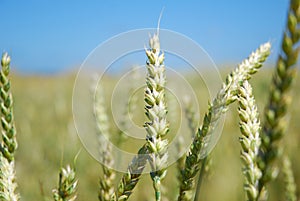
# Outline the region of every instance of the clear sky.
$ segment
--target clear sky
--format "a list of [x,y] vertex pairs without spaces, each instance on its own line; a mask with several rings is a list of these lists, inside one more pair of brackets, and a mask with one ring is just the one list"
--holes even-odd
[[25,73],[48,73],[59,72],[81,64],[89,53],[102,42],[117,34],[134,29],[147,28],[156,28],[158,17],[164,6],[164,11],[161,23],[161,28],[168,29],[181,33],[191,38],[201,45],[210,55],[217,64],[233,62],[238,62],[245,58],[248,54],[262,43],[270,40],[273,45],[273,55],[269,61],[275,61],[275,55],[278,51],[281,39],[282,31],[285,25],[286,14],[289,0],[254,0],[250,1],[234,0],[219,0],[211,1],[207,0],[181,1],[172,0],[132,1],[112,1],[90,0],[83,1],[69,0],[27,0],[23,1],[9,0],[0,0],[0,50],[9,52],[13,60],[13,66],[19,71]]

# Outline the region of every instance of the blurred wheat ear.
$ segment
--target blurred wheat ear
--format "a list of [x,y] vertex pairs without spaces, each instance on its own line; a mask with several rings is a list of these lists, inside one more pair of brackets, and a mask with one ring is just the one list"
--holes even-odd
[[7,53],[2,54],[1,64],[2,68],[0,72],[0,98],[2,133],[2,140],[0,146],[1,153],[0,154],[0,196],[1,200],[6,201],[16,201],[20,199],[19,195],[16,191],[17,187],[14,156],[17,148],[16,131],[14,120],[13,107],[13,101],[12,94],[10,90],[11,84],[9,78],[8,78],[10,70],[10,58]]
[[278,171],[274,163],[279,156],[280,150],[278,143],[282,138],[285,132],[288,123],[285,118],[288,106],[291,99],[288,93],[296,74],[296,66],[298,58],[299,49],[298,44],[300,37],[300,0],[291,0],[288,15],[286,27],[282,41],[281,48],[281,52],[278,58],[275,71],[273,77],[269,94],[269,99],[265,109],[262,133],[262,145],[260,151],[260,157],[259,166],[262,171],[262,176],[259,182],[259,190],[261,194],[267,195],[266,186],[268,183],[276,177]]
[[100,85],[95,94],[95,113],[97,129],[97,134],[99,145],[99,154],[103,163],[101,164],[102,168],[102,174],[103,174],[100,178],[99,186],[98,199],[101,201],[106,201],[115,200],[114,193],[114,189],[115,175],[116,177],[115,171],[111,168],[114,164],[114,160],[112,155],[111,146],[110,142],[106,141],[110,139],[110,130],[109,132],[110,125],[106,111],[104,97],[104,92]]
[[282,158],[282,170],[284,178],[285,186],[285,197],[286,201],[297,201],[296,185],[294,175],[292,168],[292,165],[290,160],[288,156],[286,155],[285,154]]
[[[120,122],[120,128],[118,128],[118,134],[117,147],[120,147],[124,141],[125,141],[129,138],[128,137],[126,134],[126,130],[127,132],[130,127],[130,123],[129,125],[128,117],[130,117],[130,115],[133,115],[133,111],[136,109],[138,100],[136,96],[134,96],[135,90],[137,90],[139,86],[137,85],[139,77],[140,77],[137,66],[133,66],[131,69],[132,74],[130,78],[131,80],[130,85],[128,88],[128,92],[127,92],[129,100],[125,99],[126,101],[127,102],[123,105],[125,106],[123,111],[122,116],[123,117]],[[119,161],[120,160],[116,161],[119,162]]]

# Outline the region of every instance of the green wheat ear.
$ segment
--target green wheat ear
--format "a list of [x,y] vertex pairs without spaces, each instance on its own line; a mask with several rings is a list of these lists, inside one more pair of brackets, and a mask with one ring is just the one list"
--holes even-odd
[[282,41],[282,51],[278,58],[270,89],[269,98],[267,105],[265,109],[262,133],[262,145],[260,151],[260,161],[259,166],[262,171],[262,177],[259,182],[259,189],[262,194],[266,194],[266,184],[276,177],[276,170],[274,163],[278,157],[280,151],[279,148],[278,143],[284,134],[287,123],[285,117],[290,98],[288,92],[294,79],[296,72],[296,65],[298,57],[299,49],[298,45],[300,37],[300,0],[291,0],[288,16],[286,28]]
[[13,100],[12,95],[10,89],[11,84],[9,78],[8,78],[10,70],[10,58],[7,53],[2,54],[1,64],[2,68],[0,72],[0,98],[2,133],[2,140],[0,146],[1,153],[0,154],[0,199],[4,201],[16,201],[20,199],[19,193],[16,193],[17,186],[16,179],[15,166],[14,155],[17,148],[16,134],[16,130],[14,122],[13,107]]
[[69,165],[67,165],[66,168],[61,168],[59,175],[59,181],[58,186],[57,188],[53,190],[53,197],[55,201],[72,201],[76,200],[77,196],[76,194],[78,181],[76,178],[76,176],[75,169],[73,168]]
[[127,169],[127,171],[122,177],[121,181],[119,182],[117,192],[114,193],[116,194],[112,196],[112,200],[116,196],[118,201],[123,201],[128,200],[128,199],[133,192],[133,190],[137,184],[139,180],[146,165],[147,161],[148,150],[146,146],[146,144],[139,149],[138,153],[132,160]]
[[13,100],[12,95],[10,90],[11,84],[9,78],[8,78],[10,70],[10,58],[7,53],[4,53],[1,62],[2,68],[0,72],[0,81],[1,85],[0,88],[1,106],[0,104],[2,117],[1,116],[2,132],[2,141],[0,147],[3,156],[10,162],[14,160],[14,155],[16,148],[17,150],[16,130],[14,122],[13,107]]
[[180,191],[179,195],[178,200],[192,200],[194,195],[195,177],[199,170],[201,165],[203,155],[205,152],[207,141],[212,134],[220,118],[227,110],[229,105],[234,102],[237,98],[236,93],[237,95],[240,84],[246,80],[250,79],[252,74],[256,73],[270,54],[270,42],[262,45],[254,52],[244,61],[232,72],[227,76],[226,81],[222,86],[221,90],[218,93],[211,104],[209,105],[209,109],[204,118],[202,126],[198,130],[190,147],[187,157],[186,157],[184,169],[181,172]]

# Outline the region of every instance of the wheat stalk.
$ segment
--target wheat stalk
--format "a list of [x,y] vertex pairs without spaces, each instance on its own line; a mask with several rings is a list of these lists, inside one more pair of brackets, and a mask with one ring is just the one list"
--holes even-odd
[[260,152],[260,161],[259,166],[262,171],[262,176],[259,182],[259,189],[262,194],[266,191],[265,187],[267,183],[276,177],[276,169],[274,165],[274,162],[278,156],[279,152],[278,142],[279,142],[283,135],[287,124],[285,117],[290,98],[288,92],[296,73],[295,63],[297,63],[299,48],[296,48],[300,38],[299,30],[300,14],[300,0],[291,0],[290,5],[285,33],[284,34],[282,42],[282,51],[278,58],[270,89],[269,98],[267,105],[265,109],[262,133],[262,144]]
[[76,178],[75,170],[68,165],[66,168],[61,168],[59,175],[59,179],[58,188],[54,189],[53,192],[53,197],[55,201],[72,201],[76,200],[77,196],[76,194],[78,181]]
[[192,191],[194,187],[194,179],[200,167],[201,162],[201,158],[205,152],[206,147],[208,143],[209,138],[214,130],[218,121],[222,115],[227,111],[228,105],[235,101],[237,98],[236,94],[239,87],[242,82],[251,78],[251,75],[257,72],[270,53],[270,42],[262,45],[254,52],[232,72],[228,75],[225,82],[213,101],[209,106],[208,113],[205,115],[202,126],[198,130],[191,145],[185,162],[185,166],[182,172],[182,179],[180,183],[180,192],[178,200],[191,200],[193,196]]
[[259,193],[258,183],[261,176],[261,172],[257,164],[259,150],[261,142],[260,135],[259,136],[260,128],[260,124],[258,111],[252,92],[252,88],[248,81],[245,81],[239,90],[238,100],[239,102],[239,106],[238,110],[240,119],[239,127],[242,135],[239,139],[241,144],[242,149],[241,154],[241,158],[244,162],[243,173],[245,177],[245,181],[244,188],[246,192],[246,196],[247,200],[252,201],[257,201]]
[[1,101],[0,105],[1,111],[2,136],[2,140],[0,146],[1,153],[0,154],[0,196],[1,200],[8,201],[16,201],[20,199],[19,194],[15,192],[17,188],[14,155],[17,148],[16,131],[14,122],[13,105],[13,100],[12,95],[10,90],[11,84],[9,78],[8,78],[10,70],[10,58],[7,53],[2,54],[1,64],[2,68],[0,72],[0,95]]
[[211,176],[211,167],[213,162],[212,158],[212,154],[210,154],[203,159],[202,159],[201,163],[201,167],[199,173],[198,180],[196,182],[196,190],[195,194],[194,201],[198,201],[200,198],[200,192],[203,181],[205,177],[207,177]]

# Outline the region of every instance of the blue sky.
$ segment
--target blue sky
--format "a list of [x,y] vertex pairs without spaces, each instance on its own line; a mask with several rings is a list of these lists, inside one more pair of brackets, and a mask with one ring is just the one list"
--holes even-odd
[[164,6],[164,11],[161,23],[161,28],[168,29],[184,34],[199,43],[210,55],[217,64],[238,62],[245,58],[248,54],[262,43],[270,40],[273,45],[273,55],[269,61],[274,62],[280,45],[282,31],[285,25],[286,13],[288,6],[288,0],[255,0],[249,1],[229,0],[223,1],[219,0],[213,1],[174,1],[169,0],[163,1],[111,1],[89,0],[85,1],[65,0],[28,0],[24,1],[0,0],[0,31],[0,50],[9,52],[13,60],[12,67],[23,73],[51,73],[60,72],[81,64],[89,53],[99,44],[117,34],[134,29],[147,28],[153,28],[157,26],[158,16]]

